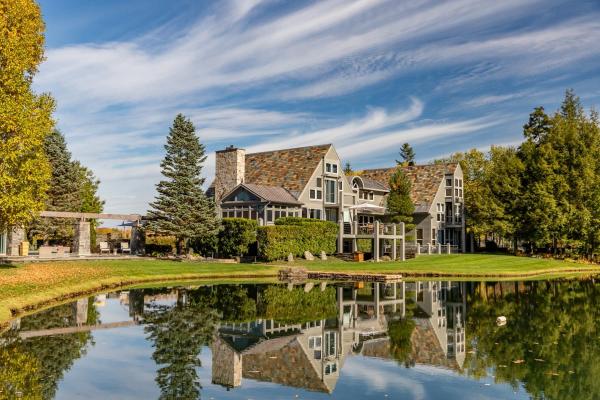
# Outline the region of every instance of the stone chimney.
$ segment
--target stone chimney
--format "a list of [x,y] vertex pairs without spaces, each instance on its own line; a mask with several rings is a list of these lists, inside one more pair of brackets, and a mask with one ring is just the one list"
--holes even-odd
[[222,197],[236,186],[243,182],[244,182],[245,172],[245,150],[236,148],[233,146],[228,146],[227,148],[216,152],[215,188],[215,202],[219,207]]

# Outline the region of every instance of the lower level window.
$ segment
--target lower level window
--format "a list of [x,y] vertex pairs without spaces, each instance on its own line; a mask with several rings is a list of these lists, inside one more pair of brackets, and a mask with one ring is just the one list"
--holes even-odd
[[321,210],[319,209],[310,209],[309,212],[310,210],[309,218],[316,219],[321,219]]

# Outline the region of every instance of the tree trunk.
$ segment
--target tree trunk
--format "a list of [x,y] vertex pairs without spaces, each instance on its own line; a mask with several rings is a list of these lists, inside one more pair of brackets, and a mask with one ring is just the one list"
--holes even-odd
[[183,255],[184,247],[184,239],[182,238],[177,238],[176,247],[177,255]]

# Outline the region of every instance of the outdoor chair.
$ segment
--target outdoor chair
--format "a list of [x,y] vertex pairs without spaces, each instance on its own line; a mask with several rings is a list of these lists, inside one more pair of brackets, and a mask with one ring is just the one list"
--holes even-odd
[[121,243],[121,250],[123,254],[126,253],[127,253],[131,254],[131,250],[129,246],[129,242],[124,242],[126,241],[122,242]]
[[101,254],[105,253],[110,254],[110,248],[108,242],[100,242],[99,245],[100,250],[100,254]]

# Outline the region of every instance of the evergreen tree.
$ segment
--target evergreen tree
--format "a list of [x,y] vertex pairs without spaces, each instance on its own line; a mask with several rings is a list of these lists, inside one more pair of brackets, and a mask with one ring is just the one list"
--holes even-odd
[[218,231],[219,225],[213,202],[207,198],[202,188],[205,179],[201,177],[202,166],[206,158],[205,149],[196,135],[194,126],[190,120],[179,114],[175,119],[172,127],[167,138],[166,155],[161,164],[162,174],[166,179],[160,181],[157,186],[157,195],[148,212],[149,222],[147,228],[158,234],[176,236],[178,254],[181,254],[191,238],[204,237],[214,235]]
[[353,172],[353,170],[351,166],[350,162],[346,162],[344,168],[344,173],[347,175],[351,175]]
[[405,166],[410,165],[415,165],[415,154],[413,149],[410,145],[409,143],[404,143],[401,148],[400,151],[401,160],[396,160],[397,164]]
[[[63,211],[72,212],[81,210],[80,172],[77,166],[71,159],[71,154],[68,150],[65,138],[59,131],[55,130],[47,136],[44,145],[44,150],[51,167],[51,178],[44,210],[51,211]],[[32,225],[31,234],[39,237],[46,243],[53,239],[65,244],[71,239],[73,232],[72,226],[74,222],[68,219],[40,218]]]
[[410,196],[411,188],[411,184],[401,167],[398,167],[395,173],[389,179],[390,192],[387,201],[387,207],[391,222],[397,223],[404,222],[405,224],[405,231],[408,232],[414,229],[413,219],[413,215],[415,208]]
[[36,95],[31,88],[33,77],[44,57],[44,25],[40,9],[34,0],[0,0],[0,169],[0,232],[11,225],[25,225],[43,208],[45,194],[50,176],[50,169],[43,150],[44,140],[53,127],[52,113],[54,109],[54,100],[48,95]]

